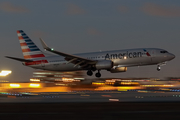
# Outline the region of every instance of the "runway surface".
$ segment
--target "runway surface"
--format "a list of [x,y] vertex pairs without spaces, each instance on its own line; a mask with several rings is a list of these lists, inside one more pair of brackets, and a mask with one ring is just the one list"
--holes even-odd
[[81,91],[83,92],[79,92],[61,93],[40,93],[39,95],[35,94],[23,94],[23,95],[15,93],[14,94],[6,95],[0,97],[0,103],[45,103],[49,103],[70,102],[111,102],[115,101],[122,102],[162,102],[160,101],[167,102],[172,101],[176,102],[180,101],[180,92],[161,92],[153,91],[149,92],[145,91],[139,91],[117,92],[108,92],[110,91],[104,92],[87,92]]
[[0,97],[0,120],[30,120],[34,119],[45,120],[59,120],[64,119],[68,120],[72,119],[83,120],[101,119],[106,120],[149,120],[164,119],[162,120],[179,119],[180,117],[180,92],[146,92],[142,91],[138,92],[134,91],[124,92],[109,92],[111,91],[103,92],[86,92],[82,92],[60,93],[45,93],[37,95],[25,95],[13,94]]
[[31,120],[35,119],[46,120],[59,120],[64,119],[68,120],[72,119],[83,120],[90,120],[94,119],[113,120],[153,120],[161,119],[167,120],[171,120],[173,119],[178,120],[180,116],[180,108],[179,110],[180,103],[178,102],[156,102],[154,103],[150,102],[138,103],[140,102],[135,103],[129,102],[126,103],[122,102],[107,102],[109,103],[103,102],[104,103],[96,102],[98,103],[93,102],[95,103],[6,103],[0,104],[0,119],[3,120]]

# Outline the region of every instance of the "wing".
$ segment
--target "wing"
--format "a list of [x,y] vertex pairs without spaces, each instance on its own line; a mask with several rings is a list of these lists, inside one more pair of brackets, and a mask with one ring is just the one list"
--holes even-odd
[[44,49],[51,52],[61,56],[64,56],[66,61],[68,61],[68,63],[72,63],[76,65],[73,67],[77,67],[75,66],[79,65],[84,68],[88,67],[89,65],[93,65],[97,63],[97,61],[96,60],[92,60],[81,57],[74,55],[69,54],[57,51],[52,48],[49,48],[44,41],[40,38],[40,40]]

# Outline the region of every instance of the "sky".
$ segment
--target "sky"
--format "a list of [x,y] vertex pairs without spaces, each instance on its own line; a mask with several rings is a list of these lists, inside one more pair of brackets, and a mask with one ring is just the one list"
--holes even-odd
[[4,56],[11,56],[23,58],[20,46],[16,32],[18,30],[23,30],[36,44],[42,51],[43,49],[39,40],[40,36],[51,47],[52,47],[59,51],[71,54],[78,53],[113,50],[136,48],[162,48],[176,55],[175,59],[167,63],[167,65],[162,67],[161,71],[156,71],[157,65],[150,66],[132,67],[128,68],[127,73],[116,73],[112,74],[106,71],[102,71],[102,77],[179,77],[180,70],[180,52],[179,54],[180,46],[180,0],[100,0],[30,0],[32,1],[24,0],[0,0],[0,70],[12,70],[12,74],[5,78],[0,77],[1,80],[5,79],[11,82],[17,81],[26,82],[32,77],[34,69],[24,66],[20,62],[5,58]]

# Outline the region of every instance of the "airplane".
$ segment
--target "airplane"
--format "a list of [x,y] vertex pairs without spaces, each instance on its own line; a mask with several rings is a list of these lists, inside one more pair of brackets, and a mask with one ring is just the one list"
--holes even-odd
[[166,65],[167,62],[175,58],[175,55],[163,49],[155,48],[144,48],[130,49],[118,50],[106,51],[94,52],[75,54],[69,54],[55,50],[52,48],[48,47],[46,43],[40,38],[41,43],[44,49],[49,52],[54,53],[50,55],[41,51],[35,44],[26,34],[23,30],[18,30],[17,33],[22,51],[23,53],[24,59],[20,58],[5,56],[5,57],[19,61],[23,63],[23,65],[37,69],[47,70],[52,71],[62,71],[60,72],[73,71],[85,70],[87,71],[87,75],[92,76],[94,71],[98,71],[95,75],[97,78],[101,77],[101,75],[100,71],[102,70],[106,70],[112,73],[126,72],[127,71],[127,67],[139,66],[152,65],[157,65],[157,70],[160,71],[161,67],[161,66]]

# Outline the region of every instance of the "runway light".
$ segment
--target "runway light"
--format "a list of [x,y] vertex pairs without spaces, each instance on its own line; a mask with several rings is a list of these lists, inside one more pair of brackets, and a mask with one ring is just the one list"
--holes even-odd
[[119,101],[119,99],[109,99],[109,101]]
[[30,84],[29,87],[39,88],[40,86],[40,84]]
[[62,78],[62,81],[65,82],[71,82],[76,81],[72,78]]
[[6,76],[12,73],[12,71],[4,70],[2,70],[0,74],[0,76]]
[[2,83],[6,82],[10,82],[5,80],[0,80],[0,82],[4,82]]
[[20,88],[20,84],[10,84],[10,87],[13,88]]
[[116,82],[116,80],[106,80],[106,82]]
[[30,81],[39,82],[40,82],[40,79],[30,79]]

